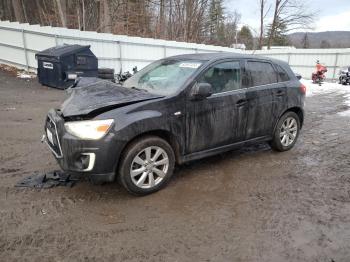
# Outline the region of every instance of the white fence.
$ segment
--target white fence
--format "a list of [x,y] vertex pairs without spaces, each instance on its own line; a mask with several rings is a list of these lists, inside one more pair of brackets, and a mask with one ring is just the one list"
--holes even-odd
[[[243,51],[225,47],[153,39],[82,31],[70,29],[46,26],[23,24],[16,22],[0,21],[0,63],[10,64],[20,68],[31,70],[35,70],[37,66],[37,62],[35,59],[35,53],[54,46],[64,44],[70,44],[91,45],[91,49],[99,59],[99,67],[114,68],[116,72],[123,71],[130,71],[135,65],[139,69],[151,62],[161,58],[179,54],[211,52],[241,52]],[[252,53],[282,60],[288,62],[294,71],[299,73],[306,78],[310,78],[311,74],[314,70],[316,60],[319,60],[328,67],[327,78],[337,78],[338,69],[350,65],[350,49],[289,49],[287,50],[271,50],[247,51],[244,53]]]
[[204,52],[233,52],[238,50],[230,48],[191,43],[160,40],[148,38],[133,37],[75,30],[71,29],[25,24],[20,24],[16,22],[0,21],[0,63],[5,63],[29,70],[35,70],[37,66],[37,62],[35,59],[35,53],[57,45],[70,44],[91,45],[91,49],[98,58],[100,67],[114,68],[115,72],[131,70],[135,65],[139,69],[153,61],[166,57],[181,54]]
[[260,55],[266,56],[277,59],[282,60],[286,62],[290,65],[294,72],[301,74],[305,78],[311,78],[311,75],[315,70],[316,61],[319,60],[323,64],[327,66],[328,70],[325,76],[329,79],[337,79],[338,77],[339,69],[341,68],[350,66],[350,48],[343,49],[302,49],[268,50],[261,50],[255,51],[255,54]]

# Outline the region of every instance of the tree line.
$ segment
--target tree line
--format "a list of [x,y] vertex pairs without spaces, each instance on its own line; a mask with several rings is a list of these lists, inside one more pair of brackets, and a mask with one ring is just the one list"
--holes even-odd
[[225,8],[224,0],[34,0],[30,1],[22,0],[1,0],[0,5],[0,19],[35,24],[66,27],[89,31],[144,37],[227,46],[232,46],[238,43],[244,43],[247,49],[260,48],[264,45],[288,45],[287,34],[292,30],[310,27],[313,21],[314,14],[309,12],[301,0],[256,0],[256,9],[260,11],[260,28],[256,30],[247,25],[242,25],[239,10]]

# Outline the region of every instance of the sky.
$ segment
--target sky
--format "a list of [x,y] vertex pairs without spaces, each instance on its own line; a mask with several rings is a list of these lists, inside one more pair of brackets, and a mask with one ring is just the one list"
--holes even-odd
[[[350,31],[350,0],[302,0],[311,10],[317,13],[317,17],[315,19],[314,29],[309,31],[315,32],[328,31]],[[227,11],[232,11],[237,10],[241,15],[241,26],[246,24],[250,26],[253,30],[259,31],[259,0],[225,0],[225,6]],[[272,15],[273,9],[270,12],[270,20]],[[273,0],[269,0],[267,1],[273,2]],[[303,31],[302,29],[297,31]],[[267,17],[267,22],[269,19]]]

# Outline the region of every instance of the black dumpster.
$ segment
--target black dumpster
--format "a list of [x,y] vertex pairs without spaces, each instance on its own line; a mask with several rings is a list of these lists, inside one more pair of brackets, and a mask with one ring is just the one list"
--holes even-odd
[[72,45],[63,45],[47,49],[36,54],[36,58],[38,62],[38,79],[41,84],[62,89],[64,89],[73,84],[75,79],[77,76],[92,77],[98,77],[98,61],[96,57],[90,49],[90,46]]

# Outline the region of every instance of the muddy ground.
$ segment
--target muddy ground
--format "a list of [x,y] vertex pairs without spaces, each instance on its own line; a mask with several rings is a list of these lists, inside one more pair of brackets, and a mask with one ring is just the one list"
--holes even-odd
[[336,92],[308,97],[306,108],[307,114],[301,136],[295,148],[289,152],[277,153],[264,144],[205,159],[177,168],[174,177],[164,190],[146,197],[135,197],[128,194],[117,184],[95,186],[83,181],[72,188],[61,187],[45,190],[15,188],[14,183],[36,171],[43,172],[58,168],[53,157],[45,145],[40,143],[45,115],[50,107],[58,106],[64,97],[64,92],[39,85],[36,80],[26,81],[0,71],[0,261],[237,261],[350,261],[350,117],[338,114],[347,109],[343,95]]

